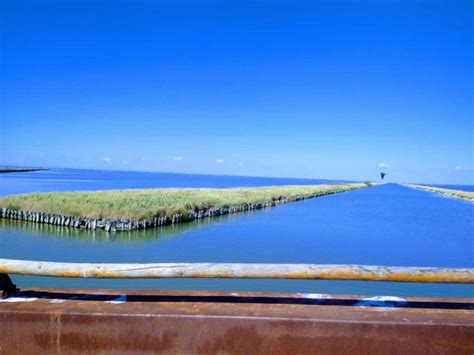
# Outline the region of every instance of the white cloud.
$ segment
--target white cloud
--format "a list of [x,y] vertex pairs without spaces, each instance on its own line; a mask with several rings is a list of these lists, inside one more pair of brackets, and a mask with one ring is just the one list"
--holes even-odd
[[176,156],[171,158],[173,159],[171,160],[178,161],[182,161],[184,158],[181,156]]
[[239,166],[244,166],[244,163],[243,162],[239,162],[238,165]]
[[128,162],[125,160],[124,159],[121,163],[124,165],[126,165]]
[[456,166],[455,169],[457,170],[470,171],[474,170],[473,168],[458,166]]
[[111,163],[112,162],[112,158],[110,157],[105,157],[104,156],[103,161],[107,163]]
[[378,165],[378,167],[385,168],[392,166],[389,164],[383,163],[385,162],[380,162]]
[[216,159],[216,164],[224,164],[224,159]]

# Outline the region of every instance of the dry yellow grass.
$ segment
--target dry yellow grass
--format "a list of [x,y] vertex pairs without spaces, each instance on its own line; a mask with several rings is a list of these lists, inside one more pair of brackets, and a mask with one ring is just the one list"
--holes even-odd
[[0,198],[0,207],[14,209],[30,211],[82,217],[98,217],[115,218],[144,219],[180,214],[184,216],[193,211],[211,208],[218,208],[259,203],[263,204],[278,199],[301,197],[307,198],[323,195],[330,193],[342,192],[369,186],[363,183],[355,183],[351,184],[305,185],[242,188],[211,189],[203,188],[136,189],[126,190],[116,190],[89,192],[43,193],[17,195]]
[[443,195],[471,201],[474,201],[474,192],[470,192],[466,191],[450,189],[434,187],[431,186],[417,185],[412,184],[408,186],[410,186],[419,189],[432,192],[438,193]]

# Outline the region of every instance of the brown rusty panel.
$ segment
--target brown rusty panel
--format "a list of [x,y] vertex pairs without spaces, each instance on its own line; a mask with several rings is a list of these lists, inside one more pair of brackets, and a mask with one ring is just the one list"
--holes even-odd
[[[53,298],[63,294],[75,295],[86,294],[84,290],[78,293],[62,290],[42,290],[36,299],[29,302],[0,302],[0,353],[115,353],[119,354],[164,353],[232,354],[236,353],[259,354],[331,353],[336,354],[405,353],[437,353],[472,354],[474,350],[474,311],[465,309],[364,307],[338,305],[290,304],[289,299],[299,300],[306,295],[289,294],[182,292],[127,292],[127,295],[165,297],[162,301],[153,301],[142,297],[130,302],[109,303],[121,292],[91,291],[88,295],[111,295],[110,301],[86,300],[74,300],[69,297]],[[440,304],[463,303],[473,304],[473,300],[443,299],[422,299],[410,298],[409,301],[436,302]],[[249,298],[249,302],[243,303],[228,302],[226,296]],[[205,297],[192,301],[175,301],[174,296]],[[354,296],[325,296],[335,300],[360,299]],[[261,298],[270,299],[275,298],[275,303],[258,303]]]

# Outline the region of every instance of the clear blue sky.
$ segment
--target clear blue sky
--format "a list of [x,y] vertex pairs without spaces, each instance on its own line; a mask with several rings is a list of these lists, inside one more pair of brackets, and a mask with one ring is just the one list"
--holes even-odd
[[446,183],[473,184],[473,1],[188,1],[42,1],[4,0],[0,2],[1,58],[0,164],[268,176],[356,179],[372,179],[381,170],[386,170],[391,180]]

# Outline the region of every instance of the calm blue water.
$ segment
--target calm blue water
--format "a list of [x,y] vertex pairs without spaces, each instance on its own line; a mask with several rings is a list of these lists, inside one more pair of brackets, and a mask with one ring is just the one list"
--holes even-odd
[[[376,264],[406,266],[474,267],[473,244],[474,204],[392,184],[298,202],[264,210],[238,214],[157,229],[110,235],[101,231],[93,232],[14,221],[0,220],[0,257],[57,261],[86,262],[238,262]],[[323,281],[252,280],[83,280],[18,276],[13,279],[21,286],[105,288],[241,290],[411,296],[447,296],[474,297],[474,287],[463,285],[434,285],[395,283]],[[32,173],[3,174],[0,181],[0,195],[30,191],[87,190],[110,188],[178,186],[239,186],[316,183],[322,182],[307,180],[202,176],[192,175],[58,170]]]

